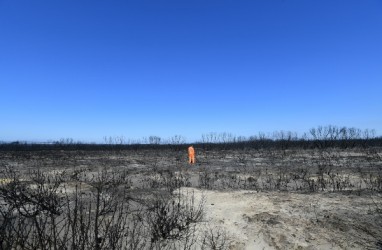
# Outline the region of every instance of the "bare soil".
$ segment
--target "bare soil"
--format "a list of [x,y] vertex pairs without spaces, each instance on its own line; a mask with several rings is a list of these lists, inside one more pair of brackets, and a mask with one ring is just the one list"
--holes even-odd
[[231,241],[231,249],[377,249],[381,247],[379,240],[381,236],[381,216],[375,215],[374,205],[371,199],[382,200],[379,195],[363,197],[351,194],[331,193],[306,194],[285,192],[223,191],[204,191],[198,189],[194,191],[198,196],[205,195],[206,199],[206,220],[212,225],[224,228],[230,237]]

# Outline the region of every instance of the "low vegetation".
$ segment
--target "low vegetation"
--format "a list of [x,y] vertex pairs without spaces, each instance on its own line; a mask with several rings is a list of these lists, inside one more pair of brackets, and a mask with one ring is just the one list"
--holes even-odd
[[[175,136],[169,144],[164,144],[160,137],[149,136],[149,144],[124,144],[121,137],[116,144],[111,138],[104,138],[111,143],[99,145],[76,144],[69,140],[46,145],[34,145],[19,143],[3,143],[0,147],[0,249],[229,249],[232,239],[222,228],[209,226],[205,216],[205,198],[196,197],[189,187],[201,190],[246,190],[258,192],[295,192],[307,194],[325,192],[362,195],[382,194],[382,138],[376,138],[374,132],[328,126],[311,129],[309,138],[300,138],[289,132],[277,132],[272,139],[261,135],[251,138],[236,138],[227,133],[221,134],[211,133],[203,136],[202,141],[194,144],[197,155],[197,164],[191,167],[187,164],[186,145],[183,137]],[[377,219],[381,221],[381,200],[373,196],[370,208]],[[313,207],[317,222],[324,220]],[[375,235],[375,247],[382,242],[382,238]]]

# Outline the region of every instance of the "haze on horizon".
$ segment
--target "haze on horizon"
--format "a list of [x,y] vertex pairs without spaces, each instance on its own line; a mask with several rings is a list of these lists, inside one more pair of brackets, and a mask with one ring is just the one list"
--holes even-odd
[[135,139],[155,135],[166,139],[174,135],[181,135],[190,140],[199,140],[202,134],[213,132],[227,132],[237,136],[248,136],[278,130],[288,130],[302,133],[319,125],[334,125],[376,130],[380,136],[382,129],[382,2],[378,0],[358,1],[354,0],[324,1],[283,0],[257,1],[211,0],[120,1],[52,1],[0,0],[0,141],[44,141],[65,138],[88,142],[102,142],[104,136],[122,136]]

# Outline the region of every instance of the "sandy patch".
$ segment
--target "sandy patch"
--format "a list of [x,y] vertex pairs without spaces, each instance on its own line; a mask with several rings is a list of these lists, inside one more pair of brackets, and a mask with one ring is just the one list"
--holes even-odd
[[[381,218],[377,219],[370,209],[371,202],[370,198],[351,195],[346,195],[330,193],[316,194],[286,193],[278,192],[261,193],[244,191],[210,191],[188,188],[188,191],[194,191],[196,197],[200,199],[204,194],[206,202],[206,209],[205,218],[210,227],[216,227],[223,228],[231,240],[230,249],[244,250],[263,249],[379,249],[378,243],[381,239],[378,223],[381,223]],[[381,202],[380,197],[373,198]]]

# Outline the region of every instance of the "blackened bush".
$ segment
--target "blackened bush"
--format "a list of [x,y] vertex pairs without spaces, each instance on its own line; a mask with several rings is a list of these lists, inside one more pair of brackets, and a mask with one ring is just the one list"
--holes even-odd
[[154,245],[157,242],[164,242],[168,240],[181,240],[188,236],[193,224],[199,222],[203,217],[205,199],[202,197],[200,201],[196,202],[194,193],[187,192],[182,192],[179,190],[172,199],[162,198],[155,200],[148,210],[148,213],[146,219],[147,226],[151,234],[151,241]]

